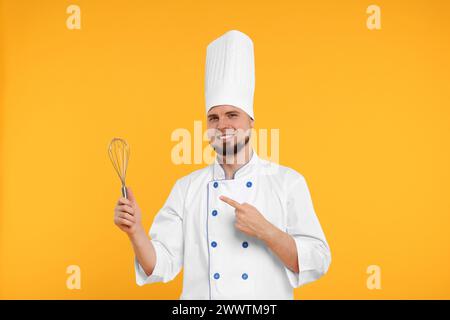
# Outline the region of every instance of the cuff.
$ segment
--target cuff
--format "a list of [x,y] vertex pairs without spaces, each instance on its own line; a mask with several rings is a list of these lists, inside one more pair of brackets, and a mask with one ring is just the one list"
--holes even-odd
[[158,254],[158,250],[157,249],[155,245],[156,259],[156,263],[153,271],[151,275],[147,276],[147,275],[140,264],[135,256],[134,260],[135,274],[136,278],[136,282],[138,286],[144,286],[142,285],[158,282],[162,282],[163,280],[163,270],[162,261],[160,258],[160,254]]
[[293,236],[296,244],[298,257],[299,273],[295,273],[286,267],[285,268],[290,283],[293,288],[296,288],[316,280],[323,276],[328,270],[331,261],[331,257],[329,249],[322,241],[315,239],[298,236]]

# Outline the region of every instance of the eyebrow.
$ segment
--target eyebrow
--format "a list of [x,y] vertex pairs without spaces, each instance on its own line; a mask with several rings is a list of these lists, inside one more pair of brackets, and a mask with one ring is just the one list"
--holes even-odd
[[[225,111],[225,115],[235,114],[239,114],[239,112],[237,111],[233,111],[235,110],[226,112]],[[212,114],[208,115],[208,118],[215,117],[219,116],[215,113]]]

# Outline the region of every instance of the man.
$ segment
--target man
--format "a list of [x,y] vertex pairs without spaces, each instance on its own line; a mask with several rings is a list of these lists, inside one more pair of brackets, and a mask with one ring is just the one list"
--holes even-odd
[[231,30],[209,44],[207,49],[205,91],[208,131],[211,144],[217,155],[214,163],[177,180],[164,205],[155,218],[148,237],[141,223],[141,212],[131,189],[128,190],[128,199],[120,198],[115,209],[115,224],[129,235],[135,254],[136,281],[138,285],[171,280],[184,268],[183,289],[181,299],[293,299],[293,288],[316,280],[327,272],[331,259],[330,250],[314,210],[309,191],[304,177],[294,170],[259,158],[250,143],[250,132],[254,125],[253,103],[254,89],[254,63],[253,44],[250,38],[242,32]]

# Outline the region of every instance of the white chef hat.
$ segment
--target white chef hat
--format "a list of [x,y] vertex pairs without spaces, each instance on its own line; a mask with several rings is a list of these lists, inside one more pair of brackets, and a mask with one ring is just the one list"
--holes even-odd
[[210,43],[207,48],[205,80],[205,89],[206,113],[213,107],[219,105],[231,105],[239,108],[246,112],[254,120],[253,103],[255,83],[255,73],[253,43],[250,37],[243,33],[237,30],[230,30]]

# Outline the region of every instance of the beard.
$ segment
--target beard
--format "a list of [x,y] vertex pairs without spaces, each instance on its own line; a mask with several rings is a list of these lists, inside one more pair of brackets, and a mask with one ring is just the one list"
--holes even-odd
[[238,153],[248,144],[250,140],[250,136],[246,136],[242,142],[236,143],[224,142],[221,144],[212,145],[212,146],[216,153],[222,156],[222,159],[226,159],[231,156],[235,158]]

